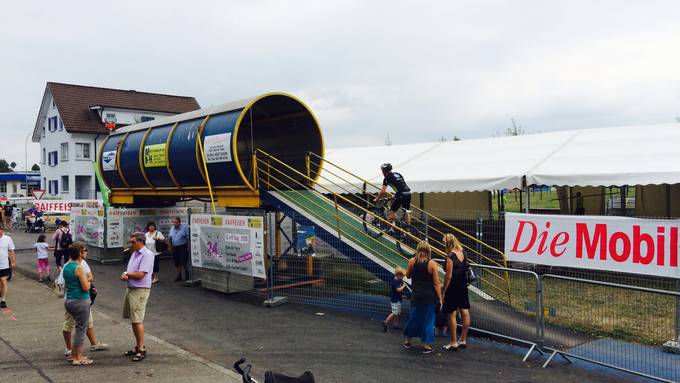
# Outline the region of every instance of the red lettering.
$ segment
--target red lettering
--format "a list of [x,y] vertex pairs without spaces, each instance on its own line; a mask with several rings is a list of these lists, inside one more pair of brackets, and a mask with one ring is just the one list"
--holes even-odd
[[[548,232],[547,230],[542,232],[539,236],[540,240],[538,247],[538,255],[542,255],[547,249],[546,244]],[[546,229],[550,228],[550,222],[546,222]]]
[[671,235],[670,240],[670,248],[671,252],[670,255],[670,267],[678,267],[678,227],[671,227],[670,232]]
[[[622,232],[616,232],[609,238],[609,250],[611,258],[615,261],[620,262],[625,262],[629,258],[631,249],[631,243],[628,235]],[[617,241],[622,241],[622,249],[621,253],[618,252],[617,247]]]
[[[511,250],[512,252],[523,253],[527,252],[534,244],[536,239],[537,229],[536,225],[532,222],[528,221],[523,221],[519,220],[519,226],[513,246]],[[531,237],[528,244],[523,250],[519,250],[518,248],[524,229],[525,224],[530,225],[531,229]]]
[[[550,249],[551,255],[554,257],[558,257],[562,255],[566,250],[566,248],[564,248],[560,251],[558,253],[557,248],[558,246],[562,246],[566,244],[569,240],[569,236],[568,233],[564,232],[559,232],[553,239],[551,242]],[[561,241],[559,239],[561,235],[565,238]]]
[[658,235],[657,236],[657,265],[662,266],[664,265],[665,252],[664,239],[665,228],[663,227],[658,227],[657,230]]
[[599,246],[600,258],[602,260],[606,260],[606,248],[607,224],[597,224],[596,223],[592,242],[589,233],[587,224],[583,223],[576,223],[576,258],[583,258],[583,248],[585,245],[588,258],[593,260]]
[[[633,225],[633,262],[642,264],[646,265],[651,263],[653,261],[655,253],[654,240],[652,236],[645,233],[641,233],[641,229],[639,225]],[[641,248],[643,241],[646,248],[646,253],[643,257],[641,253]]]

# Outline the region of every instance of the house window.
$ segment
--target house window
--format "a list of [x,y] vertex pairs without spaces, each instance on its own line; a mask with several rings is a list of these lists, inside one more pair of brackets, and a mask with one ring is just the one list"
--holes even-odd
[[68,193],[69,191],[69,176],[61,176],[62,191],[60,192],[64,193]]
[[58,125],[57,116],[53,116],[53,117],[48,118],[48,130],[51,132],[53,132],[57,130]]
[[68,153],[69,146],[68,148],[68,143],[61,143],[60,160],[63,161],[67,161],[69,156],[69,151]]
[[141,116],[141,122],[153,121],[155,118],[156,117],[146,116]]
[[50,195],[55,195],[59,193],[58,186],[58,181],[56,180],[50,180],[49,182],[49,186],[48,191]]
[[48,153],[48,165],[51,166],[57,166],[58,164],[58,153],[57,151],[53,151]]
[[42,162],[43,166],[45,164],[47,160],[46,159],[46,150],[44,147],[42,150]]
[[116,115],[113,113],[106,113],[105,121],[108,122],[117,122],[116,119]]
[[62,131],[64,130],[63,120],[59,119],[58,118],[59,124],[59,130]]
[[5,194],[7,191],[7,183],[4,181],[0,181],[0,194]]
[[90,153],[90,144],[88,143],[76,143],[76,159],[89,159],[91,158]]
[[13,193],[16,194],[18,193],[18,186],[15,182],[12,186],[13,186]]

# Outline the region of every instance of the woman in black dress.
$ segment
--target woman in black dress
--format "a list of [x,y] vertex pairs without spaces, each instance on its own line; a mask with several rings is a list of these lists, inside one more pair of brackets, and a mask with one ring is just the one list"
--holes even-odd
[[[444,287],[444,303],[441,311],[449,318],[450,343],[443,347],[447,350],[456,350],[459,348],[466,348],[466,339],[470,323],[470,318],[469,309],[470,307],[466,277],[466,261],[462,246],[456,237],[452,234],[446,234],[443,238],[443,242],[445,246],[447,255],[446,264],[446,273]],[[463,321],[461,335],[460,339],[457,339],[457,334],[456,311],[458,311]]]

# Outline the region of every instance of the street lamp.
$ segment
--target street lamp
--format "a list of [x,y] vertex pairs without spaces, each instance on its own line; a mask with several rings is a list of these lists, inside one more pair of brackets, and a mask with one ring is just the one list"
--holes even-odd
[[29,193],[28,182],[28,158],[27,151],[28,139],[32,137],[33,133],[31,133],[26,137],[25,142],[25,194],[27,198],[29,196],[28,191]]

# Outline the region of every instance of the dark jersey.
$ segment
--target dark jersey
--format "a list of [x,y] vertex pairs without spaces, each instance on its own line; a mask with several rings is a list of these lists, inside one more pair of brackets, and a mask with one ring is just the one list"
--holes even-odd
[[407,185],[403,177],[400,173],[394,172],[389,172],[385,177],[383,181],[383,185],[388,185],[394,189],[397,193],[410,192],[410,188]]

